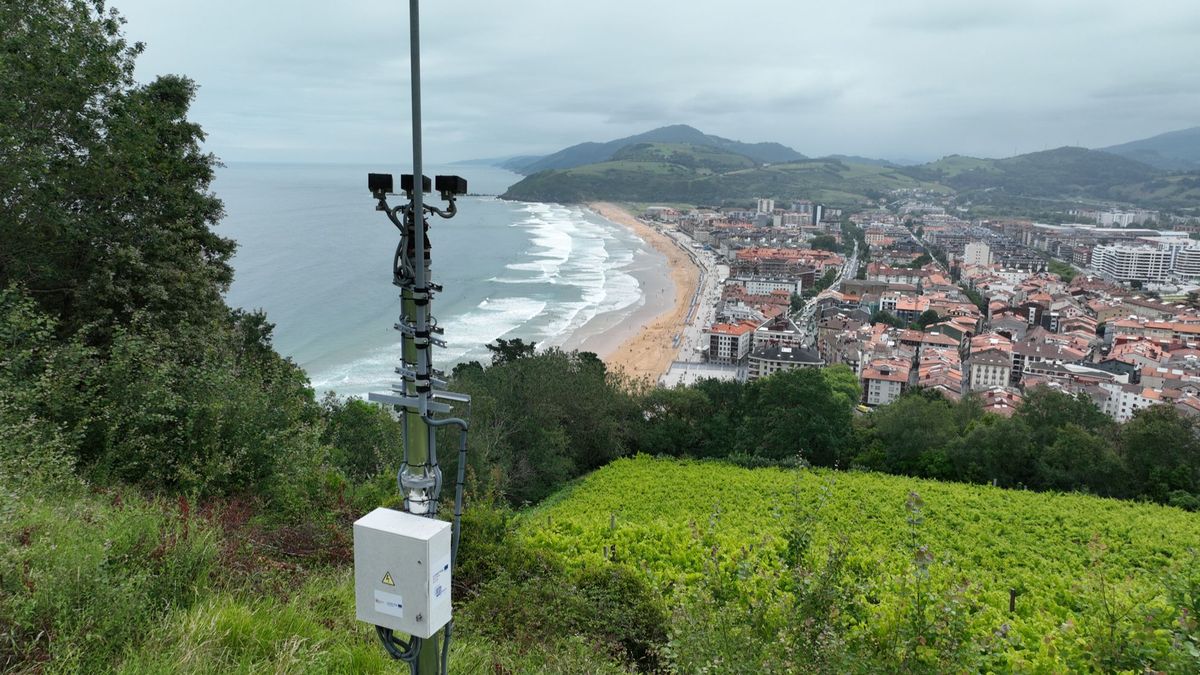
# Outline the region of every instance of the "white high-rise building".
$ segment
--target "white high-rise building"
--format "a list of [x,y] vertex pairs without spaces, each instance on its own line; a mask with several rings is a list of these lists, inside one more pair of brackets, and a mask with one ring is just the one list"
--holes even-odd
[[1094,247],[1092,255],[1092,267],[1111,275],[1119,281],[1162,282],[1167,280],[1172,270],[1174,254],[1170,249],[1143,245],[1109,244]]
[[965,246],[963,260],[964,266],[985,267],[992,265],[992,260],[990,248],[986,243],[980,242],[971,242]]
[[764,214],[772,214],[775,208],[775,203],[774,199],[760,198],[757,201],[757,213]]
[[1200,278],[1200,247],[1187,247],[1179,250],[1175,253],[1174,270],[1175,274],[1182,277],[1193,278]]

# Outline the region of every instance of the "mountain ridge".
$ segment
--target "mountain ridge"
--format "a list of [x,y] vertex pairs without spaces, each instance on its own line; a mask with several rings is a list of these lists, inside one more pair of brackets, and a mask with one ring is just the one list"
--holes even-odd
[[1193,171],[1200,170],[1200,126],[1163,133],[1154,136],[1102,148],[1098,150],[1144,163],[1159,169],[1171,171]]
[[583,142],[531,160],[517,158],[498,164],[503,168],[526,175],[531,175],[545,170],[570,168],[609,160],[624,147],[644,142],[679,143],[708,146],[746,156],[763,163],[772,163],[805,159],[805,155],[779,143],[769,142],[747,143],[704,133],[688,125],[676,124],[661,127],[639,134],[605,142]]

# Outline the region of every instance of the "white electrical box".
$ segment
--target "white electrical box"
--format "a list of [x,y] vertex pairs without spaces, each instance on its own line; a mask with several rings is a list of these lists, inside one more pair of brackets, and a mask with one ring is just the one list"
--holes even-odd
[[378,508],[354,523],[354,557],[357,618],[362,621],[420,638],[429,638],[451,619],[451,525],[443,521],[384,508]]

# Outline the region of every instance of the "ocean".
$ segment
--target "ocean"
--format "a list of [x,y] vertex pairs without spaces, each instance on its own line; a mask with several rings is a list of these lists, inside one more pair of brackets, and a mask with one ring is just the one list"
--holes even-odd
[[[398,234],[386,216],[374,210],[375,203],[366,189],[366,173],[381,167],[316,164],[232,163],[218,170],[213,190],[225,203],[226,215],[216,231],[239,242],[233,262],[236,276],[226,299],[231,306],[264,310],[273,324],[275,348],[305,369],[319,395],[326,391],[355,396],[389,389],[400,354],[399,335],[392,327],[399,314],[398,289],[391,284],[390,266]],[[621,324],[646,303],[647,287],[656,287],[651,271],[665,269],[665,258],[630,232],[578,206],[506,201],[487,196],[460,197],[458,216],[449,220],[433,217],[430,226],[433,281],[445,287],[433,300],[433,314],[445,329],[446,349],[434,349],[434,366],[448,372],[453,365],[470,360],[489,361],[486,345],[500,338],[520,338],[546,346],[578,346],[584,336]],[[425,174],[454,173],[466,177],[472,193],[500,194],[521,176],[491,166],[431,166]]]

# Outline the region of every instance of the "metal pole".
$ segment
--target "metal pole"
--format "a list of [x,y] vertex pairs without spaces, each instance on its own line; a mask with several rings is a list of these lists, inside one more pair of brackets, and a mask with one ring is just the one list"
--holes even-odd
[[[429,460],[429,442],[430,430],[425,419],[428,409],[431,369],[432,342],[429,338],[429,261],[427,256],[424,208],[424,187],[420,83],[419,0],[409,0],[410,26],[410,59],[413,177],[412,208],[411,212],[414,272],[414,287],[403,303],[406,312],[411,311],[416,335],[408,341],[404,350],[406,360],[412,357],[416,372],[415,382],[410,383],[409,395],[417,398],[418,410],[407,409],[406,438],[407,462],[410,467],[425,467]],[[443,631],[439,632],[424,641],[413,670],[416,675],[437,675],[440,670],[440,656]],[[434,510],[427,503],[424,515],[432,518]],[[416,336],[424,336],[424,344],[418,345]]]
[[[422,133],[420,83],[419,0],[410,0],[410,57],[412,140],[414,188],[412,201],[413,235],[415,258],[414,272],[416,292],[425,294],[425,300],[416,302],[416,329],[419,335],[428,330],[428,260],[426,252],[426,234],[424,225]],[[419,380],[428,380],[430,373],[429,346],[418,350],[417,372]],[[418,392],[421,416],[427,415],[428,390]]]

